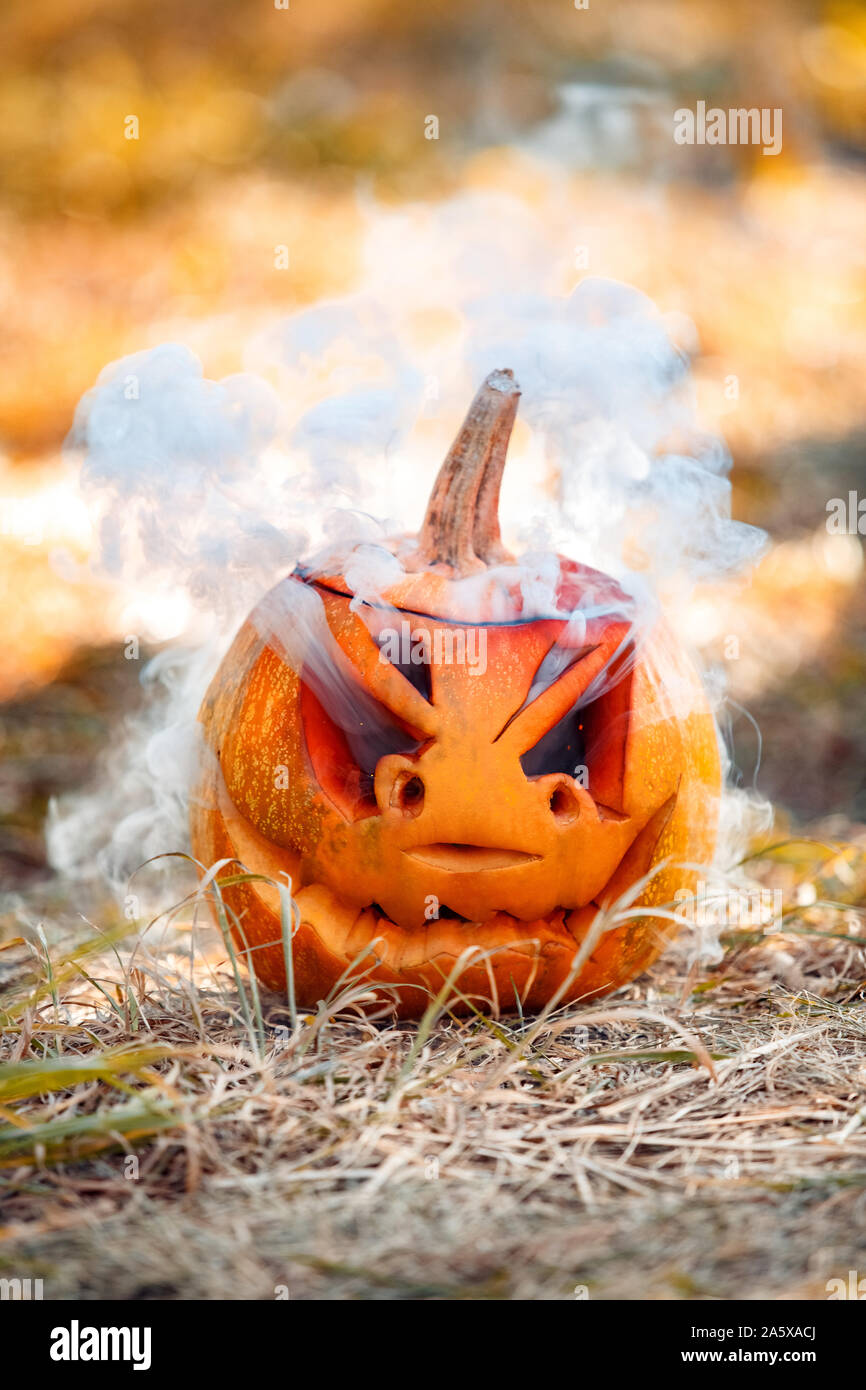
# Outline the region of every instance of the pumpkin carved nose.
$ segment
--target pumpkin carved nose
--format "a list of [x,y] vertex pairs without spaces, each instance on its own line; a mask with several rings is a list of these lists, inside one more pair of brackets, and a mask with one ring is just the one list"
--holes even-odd
[[544,789],[547,796],[550,810],[557,823],[563,825],[571,823],[579,818],[581,811],[581,801],[574,784],[570,779],[564,777],[558,778],[544,778],[545,785]]
[[411,817],[417,816],[423,808],[425,796],[424,782],[412,761],[399,755],[389,755],[379,760],[375,773],[375,794],[380,810],[384,814],[388,811]]

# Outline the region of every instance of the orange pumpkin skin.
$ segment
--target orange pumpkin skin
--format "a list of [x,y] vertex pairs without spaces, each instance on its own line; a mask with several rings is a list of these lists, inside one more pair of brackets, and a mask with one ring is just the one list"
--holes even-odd
[[[698,865],[712,859],[721,791],[716,725],[694,668],[662,622],[632,650],[624,596],[611,579],[560,556],[554,616],[523,617],[522,598],[493,526],[504,452],[518,392],[506,373],[485,382],[441,475],[420,537],[391,543],[406,572],[377,599],[359,605],[344,576],[295,572],[268,594],[235,638],[203,702],[204,759],[190,814],[193,854],[206,868],[221,858],[236,858],[252,873],[290,883],[301,921],[292,942],[296,1000],[310,1009],[356,971],[392,1001],[399,1017],[420,1015],[469,946],[487,958],[464,963],[458,988],[484,1010],[539,1009],[563,986],[600,907],[610,906],[648,874],[634,909],[673,906],[676,890],[692,889]],[[561,996],[563,1003],[601,995],[634,978],[657,957],[678,924],[648,912],[602,933]],[[279,893],[258,880],[223,889],[261,982],[277,991],[287,989]],[[427,653],[425,689],[382,655],[382,633],[405,624]],[[486,670],[448,657],[484,631]],[[559,665],[539,686],[539,672],[552,651]],[[567,622],[575,609],[587,611],[586,627]],[[441,502],[462,491],[450,520]],[[467,575],[475,622],[467,624]]]

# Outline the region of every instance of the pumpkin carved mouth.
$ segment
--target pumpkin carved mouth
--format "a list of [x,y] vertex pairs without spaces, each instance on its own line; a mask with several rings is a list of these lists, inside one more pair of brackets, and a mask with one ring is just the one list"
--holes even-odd
[[542,856],[524,851],[455,843],[438,843],[419,846],[404,852],[407,856],[431,867],[453,872],[475,872],[506,869],[525,865],[539,860]]

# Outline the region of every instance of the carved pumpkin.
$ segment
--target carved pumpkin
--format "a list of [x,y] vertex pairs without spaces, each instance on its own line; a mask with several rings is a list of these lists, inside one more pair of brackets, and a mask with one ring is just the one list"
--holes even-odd
[[[462,970],[459,988],[492,1009],[541,1007],[564,981],[600,906],[611,905],[648,874],[635,908],[668,904],[713,852],[721,774],[715,725],[694,669],[662,622],[638,636],[629,620],[629,599],[611,578],[560,556],[548,612],[524,598],[523,572],[503,551],[497,518],[500,481],[520,393],[510,372],[495,372],[483,384],[438,476],[420,534],[386,543],[392,574],[380,594],[356,595],[346,578],[354,556],[339,574],[300,569],[272,589],[242,628],[213,680],[200,712],[206,754],[191,817],[193,853],[205,865],[232,856],[253,873],[290,881],[301,920],[292,946],[296,995],[301,1006],[314,1007],[373,942],[360,967],[371,982],[394,986],[401,1016],[419,1015],[469,945],[492,954]],[[563,997],[572,1001],[611,991],[641,972],[658,955],[676,924],[648,913],[603,932]],[[224,890],[260,979],[275,990],[287,988],[278,892],[265,882],[248,882]]]

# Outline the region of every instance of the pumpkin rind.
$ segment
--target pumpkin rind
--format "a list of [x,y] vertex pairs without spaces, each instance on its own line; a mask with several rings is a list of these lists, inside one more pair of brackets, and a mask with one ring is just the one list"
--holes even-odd
[[[468,946],[492,954],[462,970],[458,987],[489,1009],[540,1009],[564,982],[601,906],[610,906],[650,874],[633,908],[671,906],[677,890],[692,888],[696,873],[681,866],[710,863],[721,787],[717,729],[697,674],[663,622],[643,638],[618,682],[586,705],[581,736],[588,751],[589,785],[563,771],[527,776],[520,761],[605,670],[617,670],[629,632],[612,579],[561,558],[558,613],[549,617],[524,616],[508,565],[492,569],[502,552],[489,516],[499,480],[484,473],[501,465],[518,393],[509,374],[497,374],[502,400],[484,398],[486,442],[477,439],[474,484],[463,488],[469,513],[462,537],[452,516],[449,544],[437,548],[430,511],[417,543],[401,538],[393,546],[409,573],[360,612],[343,575],[298,572],[274,587],[243,626],[213,679],[199,714],[204,737],[201,779],[191,806],[192,852],[205,867],[224,857],[238,859],[250,872],[290,882],[301,920],[293,942],[295,992],[301,1007],[312,1007],[355,969],[373,986],[390,986],[400,1016],[420,1015]],[[316,605],[331,663],[366,710],[384,709],[398,747],[365,771],[354,764],[348,736],[330,716],[328,695],[285,635],[299,600]],[[662,917],[636,917],[602,933],[562,997],[566,1002],[606,993],[639,974],[657,957],[678,924]],[[466,584],[472,584],[473,622],[484,621],[486,669],[482,674],[461,663],[429,662],[429,700],[379,654],[376,626],[404,618],[431,643],[466,628]],[[277,991],[287,988],[278,892],[260,880],[224,889],[260,980]],[[590,617],[572,665],[527,704],[539,665],[550,650],[574,643],[567,615],[598,592],[609,596],[612,613]],[[418,805],[407,795],[413,781],[421,786]]]

